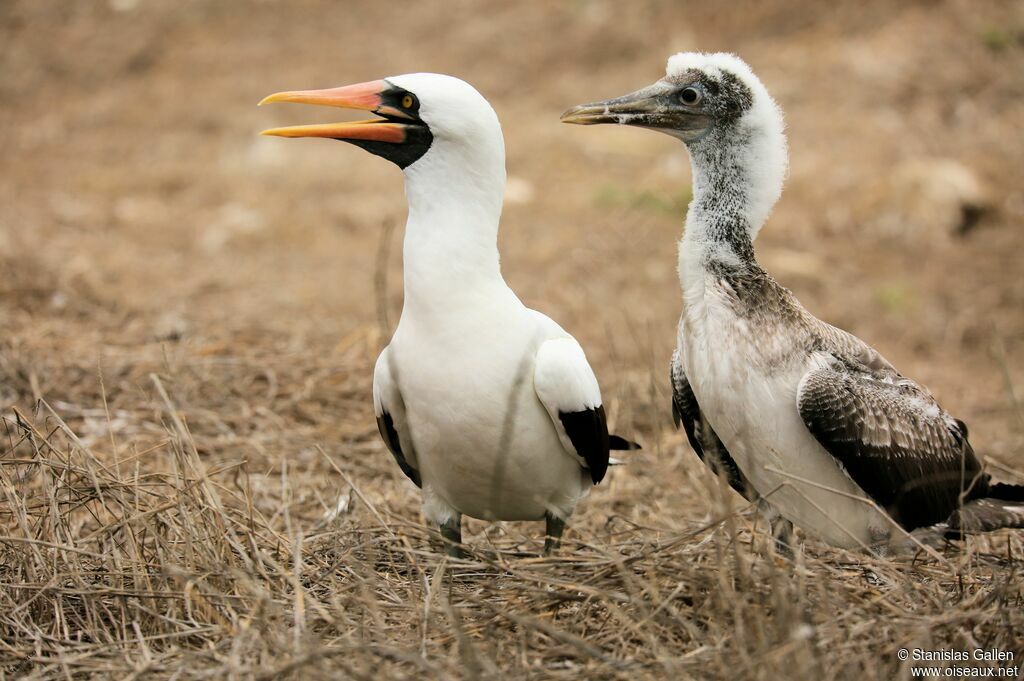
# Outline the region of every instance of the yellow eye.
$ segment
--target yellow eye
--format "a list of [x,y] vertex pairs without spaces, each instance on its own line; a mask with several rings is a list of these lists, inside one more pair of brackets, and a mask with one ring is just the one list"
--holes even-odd
[[406,94],[402,100],[402,106],[405,108],[411,108],[414,102],[413,98],[410,94]]

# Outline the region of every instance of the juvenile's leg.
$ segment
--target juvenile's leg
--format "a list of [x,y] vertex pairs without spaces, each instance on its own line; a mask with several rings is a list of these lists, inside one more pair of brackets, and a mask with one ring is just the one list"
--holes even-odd
[[776,554],[792,559],[794,555],[793,536],[793,526],[790,521],[782,517],[770,503],[761,497],[758,503],[758,512],[767,520],[774,542],[774,547]]
[[771,522],[771,530],[774,540],[774,545],[776,553],[790,559],[794,558],[793,533],[793,526],[790,521],[777,515]]

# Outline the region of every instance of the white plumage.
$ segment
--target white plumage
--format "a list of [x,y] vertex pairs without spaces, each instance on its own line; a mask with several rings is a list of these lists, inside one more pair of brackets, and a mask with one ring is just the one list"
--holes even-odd
[[[352,102],[354,87],[362,104],[388,118],[369,144],[365,126],[343,131],[360,135],[358,144],[399,164],[404,169],[409,210],[404,243],[404,308],[391,342],[378,359],[374,374],[373,401],[381,432],[403,470],[423,491],[423,514],[453,542],[460,541],[460,514],[491,520],[547,520],[550,551],[577,503],[603,475],[608,464],[609,441],[599,386],[580,344],[547,316],[523,306],[500,273],[497,237],[506,180],[503,136],[496,114],[484,98],[466,82],[439,74],[410,74],[378,81],[383,94],[373,101],[373,87],[350,86],[341,99]],[[338,91],[278,95],[276,101],[338,101]],[[379,143],[381,139],[406,139],[404,150]],[[289,129],[273,134],[299,135]]]
[[[627,96],[572,108],[562,120],[583,124],[624,122],[673,135],[687,144],[693,171],[693,194],[679,251],[679,274],[684,300],[672,370],[674,412],[699,456],[750,501],[835,546],[859,548],[904,544],[908,531],[940,524],[942,533],[986,529],[1024,523],[1014,503],[1024,501],[1024,487],[992,483],[967,441],[967,427],[942,410],[925,388],[903,377],[868,344],[815,318],[756,262],[753,241],[780,195],[788,166],[782,113],[750,68],[735,55],[686,53],[670,57],[664,79]],[[772,529],[785,544],[789,527],[785,521]]]

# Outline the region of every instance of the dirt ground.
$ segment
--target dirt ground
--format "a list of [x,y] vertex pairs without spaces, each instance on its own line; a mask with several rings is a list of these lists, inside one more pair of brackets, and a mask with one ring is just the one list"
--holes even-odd
[[[557,117],[572,104],[625,93],[659,78],[668,55],[681,50],[734,51],[750,63],[786,112],[792,166],[783,197],[757,242],[759,258],[813,313],[866,339],[970,426],[972,445],[1004,480],[1024,481],[1024,182],[1024,3],[991,1],[736,3],[462,0],[450,2],[11,1],[0,4],[0,408],[0,678],[208,678],[556,677],[568,678],[891,678],[910,674],[897,649],[998,647],[1024,656],[1020,533],[1003,532],[912,563],[871,559],[810,544],[795,565],[763,554],[764,537],[739,499],[722,495],[671,423],[667,371],[680,304],[675,252],[689,195],[689,163],[678,141],[634,130],[567,127]],[[431,551],[419,518],[418,497],[377,438],[370,399],[371,368],[401,310],[401,242],[406,206],[398,169],[349,145],[258,137],[264,127],[338,119],[338,111],[254,104],[270,92],[345,84],[413,71],[443,71],[470,81],[492,102],[504,126],[510,183],[500,238],[503,273],[525,303],[548,313],[581,341],[599,377],[614,430],[644,445],[579,507],[560,559],[544,561],[511,555],[539,547],[540,524],[469,522],[465,532],[479,562],[453,567]],[[722,500],[737,510],[720,523]]]

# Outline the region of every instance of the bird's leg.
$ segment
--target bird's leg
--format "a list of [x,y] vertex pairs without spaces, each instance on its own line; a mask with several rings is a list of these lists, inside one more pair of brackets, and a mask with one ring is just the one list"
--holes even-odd
[[544,555],[549,556],[559,547],[562,535],[567,524],[565,519],[550,512],[546,512],[545,517],[546,525]]
[[461,514],[457,513],[444,523],[440,524],[440,531],[444,546],[445,552],[448,556],[456,558],[465,558],[466,554],[462,547],[461,520]]
[[793,535],[793,526],[792,522],[780,516],[777,516],[770,521],[771,532],[774,540],[774,547],[777,554],[790,559],[794,558]]
[[759,498],[758,503],[758,511],[768,522],[774,545],[774,549],[777,554],[786,558],[792,559],[794,555],[793,538],[793,523],[782,517],[774,507],[763,498]]

